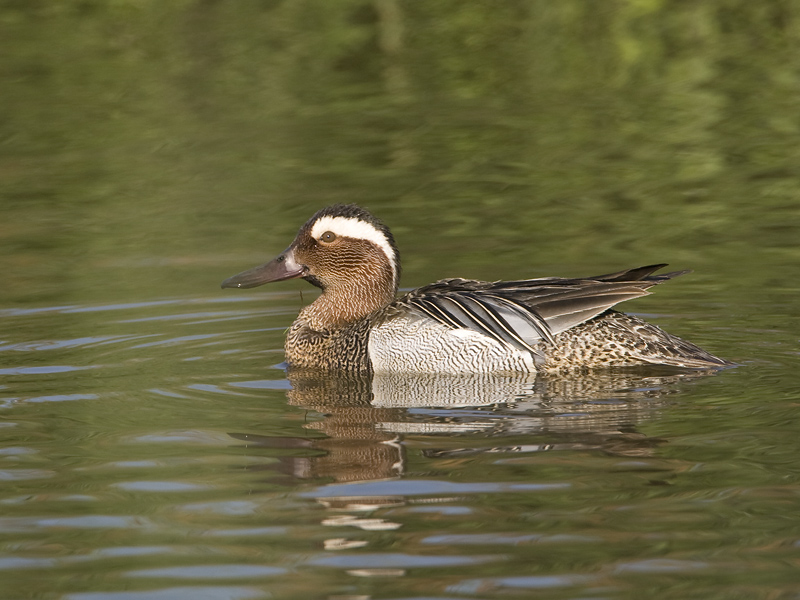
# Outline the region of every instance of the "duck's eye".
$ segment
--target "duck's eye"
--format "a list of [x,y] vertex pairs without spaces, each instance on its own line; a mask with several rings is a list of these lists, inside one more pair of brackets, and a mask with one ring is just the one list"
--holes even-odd
[[330,231],[326,231],[320,236],[319,240],[326,243],[330,243],[332,242],[336,239],[336,235],[332,232]]

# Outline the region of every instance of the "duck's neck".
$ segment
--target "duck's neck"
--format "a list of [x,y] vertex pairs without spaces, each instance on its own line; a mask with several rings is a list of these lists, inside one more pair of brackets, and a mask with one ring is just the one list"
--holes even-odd
[[373,279],[369,278],[353,279],[323,288],[323,293],[311,304],[303,309],[300,314],[300,318],[304,320],[308,326],[317,331],[331,330],[342,328],[367,317],[373,313],[389,305],[395,299],[396,287],[390,278]]

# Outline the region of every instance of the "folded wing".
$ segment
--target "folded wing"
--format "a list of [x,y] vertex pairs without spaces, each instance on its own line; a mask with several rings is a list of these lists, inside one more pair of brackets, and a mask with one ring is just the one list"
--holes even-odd
[[474,330],[517,349],[539,354],[535,347],[541,343],[555,344],[554,336],[591,319],[621,302],[650,294],[647,289],[689,271],[679,271],[658,275],[652,273],[666,265],[658,264],[587,278],[545,278],[513,281],[489,282],[459,279],[442,280],[414,291],[400,300],[400,304],[452,328]]

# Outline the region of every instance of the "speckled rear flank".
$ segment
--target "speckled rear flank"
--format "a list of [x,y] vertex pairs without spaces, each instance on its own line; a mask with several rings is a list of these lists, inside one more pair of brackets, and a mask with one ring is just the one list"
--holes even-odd
[[555,336],[556,345],[548,348],[541,347],[546,354],[546,361],[541,370],[551,372],[574,370],[582,368],[630,366],[649,364],[657,364],[688,368],[707,368],[732,364],[710,354],[693,344],[666,332],[654,325],[630,315],[614,311],[609,311],[598,317]]

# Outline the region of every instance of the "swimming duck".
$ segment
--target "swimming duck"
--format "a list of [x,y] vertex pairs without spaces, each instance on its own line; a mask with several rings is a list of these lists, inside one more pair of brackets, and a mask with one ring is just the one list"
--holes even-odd
[[617,303],[650,294],[648,288],[688,272],[684,270],[654,275],[664,264],[646,266],[588,278],[546,278],[489,282],[457,278],[440,280],[396,298],[401,268],[398,250],[389,228],[367,211],[353,204],[331,206],[318,211],[301,227],[291,246],[271,261],[222,281],[222,288],[246,288],[300,277],[322,290],[320,297],[301,310],[285,338],[286,361],[291,367],[366,373],[543,372],[589,368],[651,364],[699,369],[717,368],[731,364],[634,316],[611,310]]

